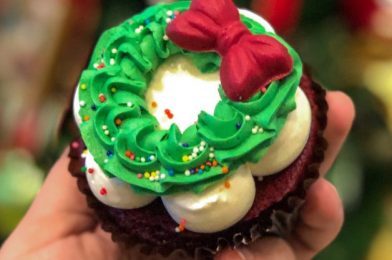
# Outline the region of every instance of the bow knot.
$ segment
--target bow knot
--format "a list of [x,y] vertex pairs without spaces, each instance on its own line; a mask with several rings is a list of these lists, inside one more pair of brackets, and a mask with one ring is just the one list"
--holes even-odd
[[216,47],[218,52],[222,55],[224,55],[229,51],[231,47],[238,43],[245,35],[250,35],[250,33],[246,26],[241,22],[240,21],[236,21],[226,26],[219,32],[219,36],[217,38],[217,43]]
[[189,10],[181,14],[168,25],[167,30],[167,34],[170,39],[179,46],[185,49],[198,52],[209,51],[216,51],[221,55],[222,59],[220,74],[221,85],[226,95],[231,99],[237,101],[243,101],[248,99],[260,89],[264,88],[274,80],[279,80],[291,73],[293,66],[293,61],[288,52],[287,48],[274,38],[266,35],[252,35],[246,26],[241,22],[238,10],[231,0],[193,0]]

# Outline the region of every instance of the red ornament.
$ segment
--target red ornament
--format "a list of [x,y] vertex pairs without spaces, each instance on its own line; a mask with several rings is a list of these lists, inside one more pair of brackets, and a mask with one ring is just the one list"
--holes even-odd
[[237,101],[246,100],[258,91],[261,86],[265,86],[276,80],[282,79],[292,71],[293,65],[293,61],[288,52],[287,48],[275,39],[266,35],[252,35],[245,25],[241,22],[238,10],[231,0],[193,0],[189,10],[181,14],[168,25],[167,30],[167,34],[170,39],[182,48],[197,52],[210,51],[216,51],[221,55],[222,59],[220,74],[222,86],[227,96],[231,99]]
[[369,27],[371,23],[373,15],[379,7],[376,0],[343,0],[342,5],[345,17],[352,28],[356,29]]
[[285,34],[293,30],[296,26],[298,22],[302,8],[303,4],[303,0],[267,0],[269,1],[261,0],[253,0],[251,6],[254,11],[259,14],[263,17],[270,22],[274,29],[279,33]]

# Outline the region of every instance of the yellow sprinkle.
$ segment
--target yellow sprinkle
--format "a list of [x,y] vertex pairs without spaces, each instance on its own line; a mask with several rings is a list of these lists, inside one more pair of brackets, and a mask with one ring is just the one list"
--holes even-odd
[[154,171],[155,172],[151,172],[151,175],[152,177],[156,177],[156,172]]
[[144,177],[148,179],[149,177],[150,179],[150,173],[149,172],[145,172],[144,175]]
[[112,90],[111,91],[114,93],[118,90],[114,87],[110,89]]
[[183,161],[186,162],[190,159],[189,158],[187,155],[184,155],[182,158]]
[[87,85],[85,84],[81,84],[80,88],[83,90],[86,90],[87,89]]

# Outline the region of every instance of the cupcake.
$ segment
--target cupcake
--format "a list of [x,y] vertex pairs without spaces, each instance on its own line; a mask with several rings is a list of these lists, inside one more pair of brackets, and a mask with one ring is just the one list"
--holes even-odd
[[322,136],[326,123],[325,91],[303,72],[303,65],[296,51],[279,37],[265,20],[249,11],[237,9],[231,0],[195,0],[153,6],[104,33],[97,44],[88,67],[82,74],[74,96],[73,111],[81,136],[71,143],[69,171],[78,179],[79,188],[86,196],[89,206],[94,209],[103,229],[112,233],[113,240],[128,248],[138,247],[146,255],[160,254],[166,256],[179,251],[191,257],[208,258],[226,247],[236,247],[248,244],[262,236],[274,234],[283,236],[290,232],[309,185],[318,175],[318,170],[327,145]]

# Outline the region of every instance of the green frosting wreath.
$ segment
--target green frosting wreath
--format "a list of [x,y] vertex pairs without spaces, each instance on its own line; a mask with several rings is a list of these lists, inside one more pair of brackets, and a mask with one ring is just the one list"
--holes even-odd
[[283,80],[271,83],[265,93],[259,92],[246,102],[234,102],[227,98],[220,87],[221,100],[217,105],[213,116],[201,111],[196,122],[181,133],[176,125],[172,124],[169,130],[161,130],[157,119],[149,113],[144,96],[154,72],[166,59],[174,55],[185,55],[190,57],[194,65],[204,74],[219,70],[220,58],[216,53],[193,53],[177,47],[165,34],[166,25],[180,12],[189,8],[189,1],[149,7],[142,13],[105,32],[98,42],[87,69],[83,72],[79,84],[79,99],[81,106],[79,113],[83,121],[80,127],[82,137],[91,154],[107,175],[121,179],[137,191],[163,195],[186,190],[201,192],[214,183],[230,176],[244,162],[257,162],[266,152],[282,128],[289,112],[295,109],[295,95],[302,73],[302,63],[297,53],[285,42],[275,34],[267,31],[258,23],[244,16],[240,18],[254,34],[266,34],[275,38],[287,47],[294,61],[294,71]]

